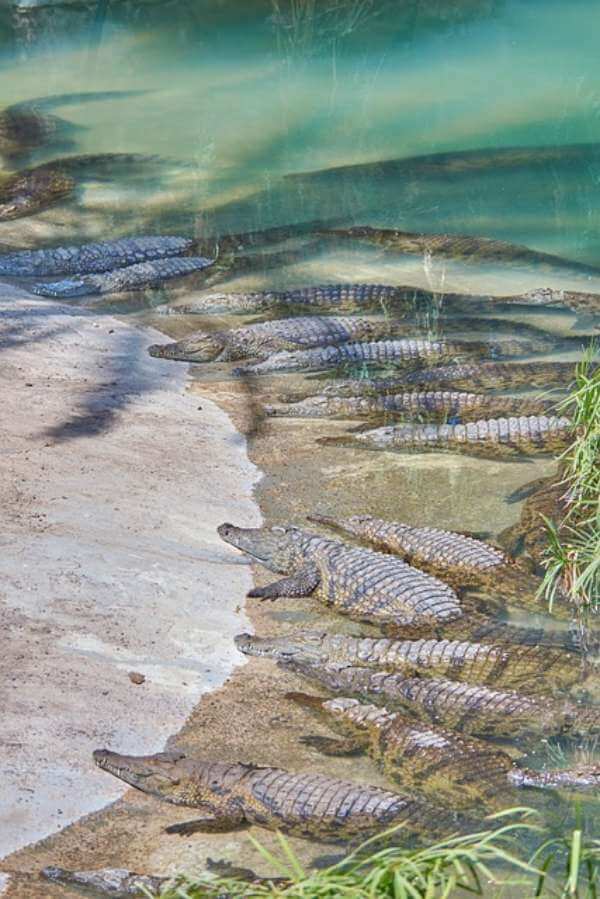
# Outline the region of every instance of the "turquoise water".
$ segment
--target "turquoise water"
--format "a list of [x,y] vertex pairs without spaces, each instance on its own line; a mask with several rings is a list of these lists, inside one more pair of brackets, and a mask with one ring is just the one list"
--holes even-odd
[[[164,160],[156,170],[81,171],[75,196],[35,216],[0,223],[0,243],[9,246],[37,246],[159,231],[209,236],[315,221],[498,238],[600,267],[600,5],[592,2],[502,2],[493,0],[397,4],[374,0],[212,3],[190,2],[163,4],[112,4],[18,19],[5,16],[0,66],[1,104],[75,92],[123,90],[123,97],[89,102],[83,97],[50,110],[71,123],[61,142],[51,140],[26,158],[6,161],[6,170],[46,161],[66,153],[152,153]],[[377,251],[351,246],[330,247],[301,238],[299,257],[288,264],[256,266],[251,272],[223,278],[224,287],[279,287],[331,281],[365,280],[500,293],[551,285],[600,291],[600,276],[494,263],[480,264],[426,257],[382,257]],[[145,294],[132,305],[117,299],[112,308],[122,312],[189,294],[185,285]],[[526,320],[568,334],[576,316],[541,311]],[[201,326],[198,320],[174,324],[182,334]],[[574,805],[556,807],[557,815],[573,815]],[[481,530],[497,531],[496,522],[480,521]],[[532,479],[549,470],[532,464]],[[544,746],[538,763],[548,761]]]

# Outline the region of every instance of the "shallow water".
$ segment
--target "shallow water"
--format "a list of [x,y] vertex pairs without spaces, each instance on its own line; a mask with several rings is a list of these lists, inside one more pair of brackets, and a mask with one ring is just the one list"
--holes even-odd
[[[547,285],[600,292],[600,60],[596,49],[600,7],[591,1],[570,3],[481,0],[403,4],[362,0],[317,4],[312,0],[203,4],[181,1],[163,7],[112,4],[18,20],[6,16],[0,61],[3,104],[78,91],[124,91],[122,98],[74,101],[50,110],[72,124],[59,139],[7,163],[7,170],[72,153],[135,152],[164,158],[152,170],[127,166],[100,174],[82,170],[74,197],[35,216],[0,223],[0,245],[33,247],[132,234],[166,232],[209,236],[314,221],[499,238],[599,268],[597,276],[558,266],[466,262],[433,256],[399,256],[350,242],[329,243],[310,234],[270,245],[266,252],[295,251],[290,260],[255,255],[255,264],[214,278],[218,289],[274,289],[340,281],[400,283],[448,291],[504,295]],[[283,376],[249,384],[247,427],[254,456],[267,472],[258,496],[268,520],[300,522],[315,507],[342,515],[364,511],[413,523],[497,534],[516,520],[519,507],[506,501],[513,489],[555,470],[551,459],[503,464],[443,455],[405,456],[340,449],[316,454],[314,438],[344,430],[345,423],[322,421],[263,421],[260,402],[304,383],[301,376]],[[240,325],[246,317],[162,317],[152,311],[158,305],[189,299],[204,286],[204,275],[136,295],[89,301],[90,309],[134,316],[178,338],[194,329]],[[563,310],[506,308],[490,313],[508,318],[519,336],[521,323],[542,328],[558,337],[591,334],[594,323]],[[523,803],[543,806],[545,818],[555,829],[580,812],[597,831],[597,808],[593,802],[548,801],[524,793]],[[530,763],[544,766],[561,753],[568,759],[585,757],[596,749],[587,742],[540,744]],[[228,403],[228,367],[195,367],[198,388]],[[274,606],[273,617],[289,614],[294,624],[317,620],[335,626],[336,616],[302,611],[306,603],[296,603],[292,612]],[[441,334],[434,306],[414,317],[419,334]],[[555,346],[543,358],[577,359],[578,342]],[[600,683],[594,676],[585,683],[586,694],[600,702]],[[360,763],[360,774],[368,778],[369,765]]]

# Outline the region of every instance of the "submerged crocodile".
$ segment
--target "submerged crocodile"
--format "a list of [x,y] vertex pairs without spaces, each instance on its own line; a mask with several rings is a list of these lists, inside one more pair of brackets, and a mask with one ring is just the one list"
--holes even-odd
[[189,249],[192,244],[191,240],[175,236],[143,236],[131,238],[122,238],[117,240],[91,243],[74,246],[59,247],[37,250],[25,250],[0,256],[0,274],[18,277],[36,276],[41,277],[65,274],[80,274],[104,272],[150,260],[179,255]]
[[343,731],[344,739],[321,737],[306,737],[301,741],[328,755],[368,752],[388,778],[403,787],[455,809],[479,807],[487,813],[518,804],[518,798],[512,793],[513,789],[527,787],[595,791],[600,787],[600,764],[581,764],[570,769],[534,770],[513,759],[503,750],[484,741],[459,735],[450,730],[417,722],[397,712],[345,697],[323,700],[298,694],[287,694],[290,698],[317,709]]
[[[344,519],[335,519],[329,516],[311,515],[309,520],[358,538],[376,550],[397,554],[410,564],[442,579],[456,589],[472,587],[507,598],[515,605],[544,611],[539,593],[540,582],[526,566],[510,557],[499,548],[469,535],[432,527],[414,527],[401,522],[391,522],[368,515],[357,515]],[[557,603],[552,611],[571,618],[572,610]]]
[[416,718],[475,735],[517,738],[539,735],[582,735],[600,733],[600,707],[576,705],[570,701],[463,683],[442,678],[406,677],[400,674],[360,667],[324,665],[293,661],[286,661],[279,664],[323,685],[333,693],[376,701],[411,712]]
[[166,311],[170,314],[197,314],[202,315],[210,313],[233,314],[243,314],[281,307],[317,309],[330,309],[350,311],[385,310],[391,306],[395,307],[398,303],[407,308],[417,289],[379,284],[349,283],[347,284],[329,284],[283,291],[275,291],[232,293],[212,293],[199,297],[192,302],[171,307]]
[[202,257],[170,257],[139,263],[102,274],[92,274],[69,278],[57,282],[37,283],[31,289],[32,293],[42,296],[64,298],[77,297],[87,295],[112,293],[158,287],[167,280],[192,274],[201,271],[212,264],[212,260]]
[[224,541],[249,554],[270,570],[290,575],[265,587],[250,590],[249,596],[272,600],[282,597],[299,597],[312,595],[319,600],[354,619],[376,623],[393,623],[397,625],[426,626],[449,623],[461,617],[462,613],[455,591],[440,581],[388,555],[356,547],[293,527],[239,528],[227,523],[218,527],[218,533]]
[[453,813],[421,799],[366,785],[360,785],[313,772],[291,773],[281,769],[237,763],[200,761],[175,752],[135,757],[104,750],[96,750],[93,757],[97,765],[134,787],[174,805],[201,809],[198,819],[168,827],[166,832],[184,834],[233,830],[248,825],[256,825],[304,838],[338,842],[375,835],[401,823],[406,824],[401,833],[447,833],[456,829],[460,819]]
[[333,316],[301,316],[251,324],[238,328],[213,332],[197,331],[174,343],[157,345],[150,348],[151,355],[184,361],[201,362],[215,361],[224,362],[256,357],[264,357],[276,352],[333,345],[352,341],[371,340],[394,333],[394,323],[384,318],[345,317]]
[[541,266],[561,270],[568,270],[590,274],[600,274],[600,268],[590,265],[501,240],[469,235],[420,233],[391,229],[384,229],[365,226],[357,226],[346,229],[326,229],[321,233],[332,238],[356,240],[380,247],[384,250],[407,254],[435,257],[439,256],[459,261],[471,261],[483,263],[507,263],[511,265]]
[[390,394],[340,397],[325,395],[310,396],[300,401],[265,405],[265,413],[270,416],[305,418],[329,418],[333,419],[360,418],[385,421],[391,418],[410,416],[418,419],[449,420],[454,423],[459,422],[475,421],[482,418],[512,415],[536,415],[550,410],[555,404],[549,401],[528,397],[497,396],[453,391],[413,391]]
[[548,549],[548,530],[545,519],[552,521],[559,530],[562,522],[568,510],[568,487],[562,480],[560,475],[542,479],[535,483],[536,489],[525,499],[518,522],[501,533],[498,541],[511,551],[520,550],[537,566],[541,568],[543,559]]
[[503,298],[502,302],[538,306],[557,306],[570,309],[583,315],[587,313],[600,313],[600,293],[581,292],[550,288],[538,288],[519,295]]
[[570,687],[581,679],[581,673],[572,655],[559,650],[542,647],[474,643],[466,641],[426,639],[410,640],[364,637],[308,631],[301,631],[282,636],[261,638],[248,634],[240,634],[235,639],[236,647],[246,655],[267,657],[286,662],[295,662],[336,667],[362,667],[401,674],[406,677],[415,676],[438,676],[460,681],[505,688],[520,688],[532,692],[547,692],[553,688]]
[[572,428],[571,421],[563,416],[527,416],[481,420],[464,424],[405,424],[383,427],[344,435],[318,438],[317,442],[322,445],[337,445],[372,450],[404,452],[442,452],[459,453],[487,458],[507,458],[533,454],[553,454],[566,448],[571,440]]
[[[447,358],[503,354],[506,349],[510,353],[514,348],[514,343],[499,341],[456,341],[401,338],[366,342],[346,343],[338,346],[318,347],[311,349],[276,353],[259,362],[249,364],[236,370],[240,374],[262,374],[281,371],[318,371],[350,364],[356,364],[377,367],[397,366]],[[523,340],[519,346],[519,352],[525,352],[528,348]]]

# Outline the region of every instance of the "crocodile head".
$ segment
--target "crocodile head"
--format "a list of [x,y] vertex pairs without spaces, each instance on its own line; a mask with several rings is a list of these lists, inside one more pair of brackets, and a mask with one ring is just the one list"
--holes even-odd
[[280,573],[287,573],[293,570],[300,558],[296,548],[298,529],[290,526],[284,527],[241,528],[225,522],[217,528],[218,534],[223,540],[248,554],[271,570]]
[[225,346],[225,342],[222,336],[218,333],[211,334],[199,331],[188,336],[179,341],[163,344],[157,344],[149,347],[150,356],[171,359],[179,361],[204,362],[217,361]]
[[235,637],[235,644],[240,651],[248,655],[273,658],[285,663],[293,660],[304,661],[314,664],[327,663],[327,654],[323,644],[325,634],[320,632],[302,631],[278,637],[262,638],[246,633],[241,634]]
[[161,752],[153,755],[141,756],[132,756],[124,755],[105,749],[98,749],[93,752],[94,763],[103,770],[107,771],[135,788],[176,805],[193,805],[204,797],[198,795],[202,788],[201,781],[193,774],[199,763],[180,752]]

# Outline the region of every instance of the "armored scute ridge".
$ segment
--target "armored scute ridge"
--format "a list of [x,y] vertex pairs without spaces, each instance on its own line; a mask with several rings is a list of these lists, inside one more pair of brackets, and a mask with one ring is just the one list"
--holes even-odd
[[320,701],[297,693],[290,696],[316,707],[346,735],[344,740],[315,737],[302,740],[327,754],[339,754],[363,750],[368,752],[389,779],[404,788],[432,798],[444,805],[457,809],[480,807],[487,813],[520,804],[517,795],[512,799],[507,791],[519,787],[564,788],[596,791],[600,786],[600,765],[590,764],[571,769],[538,771],[523,767],[502,750],[476,738],[469,738],[442,727],[419,723],[399,713],[344,697]]
[[307,370],[318,370],[330,368],[350,363],[357,363],[378,366],[398,365],[463,355],[481,355],[490,350],[487,345],[475,342],[430,341],[421,339],[383,340],[371,342],[359,342],[292,352],[280,352],[269,357],[263,362],[258,362],[236,370],[239,374],[261,374],[282,371]]
[[304,316],[268,321],[226,331],[208,332],[198,331],[174,343],[152,346],[150,350],[151,355],[190,362],[230,361],[254,357],[264,357],[274,352],[331,345],[386,336],[394,331],[394,323],[382,318]]
[[490,458],[500,458],[538,453],[549,454],[562,451],[568,444],[571,433],[571,421],[564,417],[522,416],[516,417],[484,420],[463,424],[438,424],[420,425],[406,424],[382,427],[357,433],[321,438],[317,441],[323,445],[338,445],[373,450],[405,452],[451,452]]
[[401,640],[302,631],[280,637],[260,638],[244,633],[235,638],[238,649],[248,655],[265,656],[280,661],[339,667],[362,667],[405,675],[441,676],[460,681],[505,688],[520,688],[532,692],[548,692],[550,688],[563,688],[573,685],[581,678],[576,659],[561,651],[530,646],[516,646],[433,639]]
[[252,590],[248,595],[265,599],[311,595],[356,620],[424,627],[449,623],[462,617],[462,611],[455,593],[450,587],[390,556],[331,540],[294,527],[284,527],[246,529],[223,523],[218,530],[222,539],[250,555],[271,570],[290,575],[268,586]]
[[376,701],[408,711],[420,719],[470,734],[516,738],[544,735],[572,734],[576,735],[600,733],[600,708],[579,706],[567,701],[471,685],[441,678],[408,678],[402,675],[360,667],[337,667],[287,661],[281,664],[321,684],[333,693]]
[[341,309],[351,311],[383,311],[391,305],[401,304],[407,308],[412,297],[420,291],[414,288],[375,284],[332,284],[302,288],[286,291],[276,291],[232,293],[212,293],[199,297],[192,302],[171,307],[167,312],[181,314],[199,314],[218,313],[241,314],[279,307],[327,309]]
[[384,419],[414,415],[421,419],[453,419],[463,423],[483,418],[516,414],[522,415],[539,414],[550,409],[554,403],[533,398],[504,397],[453,391],[414,391],[389,394],[341,397],[322,394],[294,402],[265,405],[266,414],[272,416],[304,418],[347,418]]
[[167,828],[168,833],[188,834],[197,831],[228,831],[249,824],[280,830],[293,836],[336,842],[367,838],[403,822],[410,833],[446,834],[455,829],[460,820],[453,813],[421,799],[365,785],[360,785],[311,772],[295,774],[276,768],[221,762],[202,762],[178,753],[160,753],[153,756],[133,757],[98,749],[94,754],[96,764],[132,786],[172,804],[201,809],[201,815],[194,820]]
[[[367,515],[358,515],[338,520],[328,516],[312,515],[309,519],[358,538],[379,551],[385,551],[400,555],[407,562],[442,579],[456,589],[463,587],[477,587],[510,600],[514,605],[542,611],[542,601],[539,596],[540,581],[525,567],[507,556],[502,550],[483,541],[464,534],[431,527],[413,527],[401,522],[390,522]],[[572,617],[569,609],[556,602],[553,613]]]
[[98,275],[86,275],[56,282],[40,283],[31,288],[33,293],[42,296],[64,298],[138,290],[160,286],[164,281],[198,272],[212,264],[213,260],[202,257],[186,257],[182,258],[168,258],[140,263]]
[[191,240],[174,236],[143,236],[134,238],[125,238],[113,241],[84,244],[80,246],[59,247],[39,250],[27,250],[0,256],[0,274],[20,277],[35,276],[39,277],[66,274],[81,274],[103,272],[151,260],[180,255],[192,246]]

